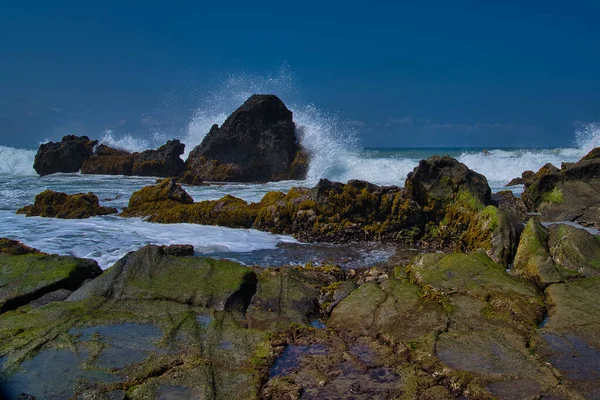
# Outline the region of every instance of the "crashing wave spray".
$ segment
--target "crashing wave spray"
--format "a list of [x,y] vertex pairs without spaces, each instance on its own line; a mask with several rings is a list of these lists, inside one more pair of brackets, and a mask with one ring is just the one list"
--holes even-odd
[[253,94],[274,94],[281,98],[292,112],[299,140],[302,146],[309,152],[311,160],[307,180],[314,184],[318,179],[323,178],[339,181],[347,181],[351,179],[361,179],[384,184],[401,184],[410,170],[414,167],[415,163],[407,160],[386,158],[376,159],[367,157],[362,150],[356,131],[345,122],[336,116],[324,112],[312,104],[306,105],[296,99],[297,93],[294,77],[289,68],[285,65],[277,75],[264,77],[246,74],[231,76],[209,93],[200,103],[180,140],[186,144],[185,158],[193,148],[201,142],[213,124],[221,125],[230,113],[236,109]]
[[36,152],[35,150],[17,149],[0,145],[0,175],[19,175],[23,176],[32,175],[37,175],[33,167],[33,163]]
[[579,154],[581,157],[588,153],[595,148],[600,147],[600,123],[591,123],[585,125],[577,131],[575,136],[577,149],[579,150]]
[[213,88],[200,102],[193,114],[185,131],[179,139],[187,146],[183,157],[187,158],[190,151],[201,142],[214,124],[221,125],[230,114],[247,100],[252,94],[274,94],[280,97],[285,102],[293,97],[295,90],[294,78],[288,66],[284,65],[276,75],[266,77],[248,74],[234,75],[230,76],[222,83]]
[[110,147],[115,149],[124,150],[130,152],[139,152],[151,148],[152,146],[146,139],[140,138],[136,138],[128,134],[125,135],[119,138],[115,138],[113,130],[106,130],[103,135],[99,141],[100,144],[104,144]]

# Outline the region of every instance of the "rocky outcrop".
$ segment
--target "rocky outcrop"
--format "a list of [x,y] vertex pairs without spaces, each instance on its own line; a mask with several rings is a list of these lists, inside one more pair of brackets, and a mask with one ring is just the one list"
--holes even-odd
[[65,193],[47,190],[36,195],[35,200],[33,205],[25,206],[17,211],[18,214],[24,214],[29,217],[34,216],[38,216],[52,218],[75,219],[80,219],[103,215],[114,214],[118,212],[116,208],[100,206],[97,196],[92,193],[85,194],[81,193],[69,195]]
[[209,225],[216,225],[240,228],[250,228],[254,222],[258,211],[257,205],[249,204],[243,200],[227,195],[221,199],[194,203],[192,199],[179,184],[177,184],[175,179],[167,178],[156,185],[143,188],[132,194],[128,205],[120,215],[124,217],[147,217],[148,222],[167,223],[195,223]]
[[95,140],[91,140],[86,136],[79,137],[72,135],[63,137],[60,143],[50,142],[41,144],[35,157],[33,167],[38,174],[42,176],[60,172],[67,173],[78,172],[81,168],[85,160],[92,155],[94,147],[98,142]]
[[529,210],[541,213],[543,221],[573,221],[589,226],[600,227],[600,159],[595,156],[596,148],[583,159],[560,170],[553,168],[543,168],[538,172],[533,180],[525,185],[525,190],[522,197]]
[[45,254],[16,242],[5,239],[0,239],[0,243],[10,243],[10,246],[4,247],[0,254],[0,313],[17,308],[50,293],[61,289],[70,290],[75,290],[86,280],[95,278],[102,272],[97,263],[92,260],[62,256]]
[[449,157],[433,157],[421,162],[408,177],[404,189],[395,186],[381,187],[364,181],[352,180],[344,184],[321,179],[314,188],[292,188],[287,194],[280,192],[268,192],[259,203],[249,203],[228,195],[219,200],[204,201],[193,204],[186,193],[185,201],[168,199],[165,194],[172,190],[182,194],[186,192],[173,181],[164,181],[158,185],[145,188],[133,194],[127,207],[121,215],[127,217],[142,216],[153,222],[172,223],[196,223],[258,229],[275,233],[292,235],[304,241],[342,242],[355,241],[385,241],[415,244],[437,248],[470,251],[483,249],[496,261],[507,265],[511,262],[522,227],[518,216],[491,205],[490,189],[484,176],[470,170],[463,164]]
[[306,155],[298,144],[291,112],[278,97],[271,95],[253,95],[239,108],[230,115],[220,128],[215,124],[199,146],[193,149],[186,162],[186,170],[202,181],[221,181],[262,182],[305,178],[308,162]]
[[185,165],[179,156],[184,153],[185,145],[178,140],[170,140],[164,145],[155,150],[148,150],[138,153],[130,153],[125,151],[113,149],[104,145],[99,145],[94,154],[85,161],[81,169],[82,173],[89,174],[128,175],[143,176],[176,177],[183,175]]

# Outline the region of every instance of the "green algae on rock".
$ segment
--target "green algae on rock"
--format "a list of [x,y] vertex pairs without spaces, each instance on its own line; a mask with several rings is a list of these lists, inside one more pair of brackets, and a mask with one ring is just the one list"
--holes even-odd
[[75,301],[99,296],[107,299],[120,300],[165,300],[202,307],[207,307],[219,310],[239,308],[243,310],[247,308],[256,289],[256,274],[250,269],[230,261],[174,256],[170,255],[160,246],[149,245],[135,252],[128,254],[97,278],[73,293],[68,300]]
[[118,213],[116,208],[100,206],[97,196],[92,193],[85,194],[81,193],[69,195],[65,193],[46,190],[36,195],[33,205],[26,206],[16,211],[19,214],[24,214],[29,217],[32,216],[38,216],[52,218],[75,219],[80,219]]
[[355,332],[359,334],[374,336],[381,334],[403,341],[414,340],[432,332],[442,331],[446,329],[447,319],[441,306],[437,303],[422,298],[420,288],[412,283],[391,279],[385,282],[380,286],[374,283],[366,283],[353,292],[334,309],[328,322],[328,326],[339,331],[350,332]]
[[102,272],[96,262],[91,260],[65,256],[51,255],[38,252],[28,247],[27,252],[17,251],[15,256],[13,251],[8,253],[0,252],[0,313],[26,304],[47,294],[62,289],[75,290],[86,280],[95,278]]
[[534,217],[529,220],[521,236],[514,262],[514,265],[510,272],[514,275],[527,280],[542,288],[552,283],[560,282],[567,278],[576,274],[564,269],[554,261],[549,251],[548,244],[548,230],[540,223],[538,218]]
[[122,212],[119,216],[128,217],[147,217],[148,222],[167,223],[194,223],[210,225],[218,225],[239,228],[250,228],[254,222],[257,212],[257,207],[249,204],[243,200],[227,195],[219,200],[211,200],[194,203],[192,198],[187,193],[173,178],[167,178],[155,185],[147,186],[133,193],[126,208]]

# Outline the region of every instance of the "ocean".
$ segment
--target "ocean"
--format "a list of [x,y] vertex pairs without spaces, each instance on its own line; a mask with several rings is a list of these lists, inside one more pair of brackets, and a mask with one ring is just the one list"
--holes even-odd
[[[71,174],[56,174],[39,178],[33,169],[33,161],[39,142],[28,148],[15,148],[0,145],[0,236],[15,239],[48,253],[65,254],[96,259],[102,268],[107,268],[124,255],[147,244],[193,244],[198,255],[230,259],[249,265],[270,266],[334,261],[348,267],[369,266],[385,261],[396,252],[395,246],[373,244],[337,246],[321,244],[301,244],[291,237],[250,230],[185,224],[165,225],[148,223],[138,218],[126,219],[115,216],[96,217],[83,220],[65,220],[23,216],[14,213],[18,208],[32,203],[36,194],[47,189],[69,193],[94,192],[103,204],[123,209],[134,191],[155,182],[157,178]],[[186,146],[182,159],[202,140],[213,124],[220,124],[253,93],[273,93],[278,95],[293,112],[299,140],[312,157],[306,181],[287,181],[263,184],[231,184],[184,188],[196,201],[216,199],[228,194],[250,201],[259,201],[266,192],[274,190],[287,191],[294,186],[314,186],[320,178],[344,182],[353,179],[359,179],[382,185],[403,185],[407,175],[421,160],[432,155],[450,155],[486,176],[493,191],[503,190],[506,184],[526,170],[536,171],[547,162],[560,167],[561,163],[576,161],[600,144],[600,126],[592,124],[578,132],[570,148],[363,148],[353,127],[343,120],[310,104],[294,101],[298,97],[293,77],[285,72],[273,77],[233,76],[206,93],[180,133],[151,131],[143,138],[109,130],[93,138],[112,147],[132,151],[139,151],[160,146],[168,139],[179,138]],[[519,195],[522,187],[510,188]],[[47,141],[41,132],[40,142]]]

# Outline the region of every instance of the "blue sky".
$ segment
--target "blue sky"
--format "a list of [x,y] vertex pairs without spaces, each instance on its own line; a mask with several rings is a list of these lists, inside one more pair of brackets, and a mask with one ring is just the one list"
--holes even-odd
[[416,146],[559,146],[572,144],[576,126],[600,119],[600,23],[600,2],[575,1],[483,2],[479,1],[361,2],[209,2],[47,2],[26,1],[0,4],[0,145],[35,145],[43,138],[58,139],[67,132],[99,137],[104,128],[140,136],[149,134],[148,121],[175,137],[184,129],[196,108],[208,101],[207,94],[228,76],[270,76],[286,64],[293,75],[296,89],[283,100],[302,104],[311,103],[353,125],[365,146],[411,147]]

